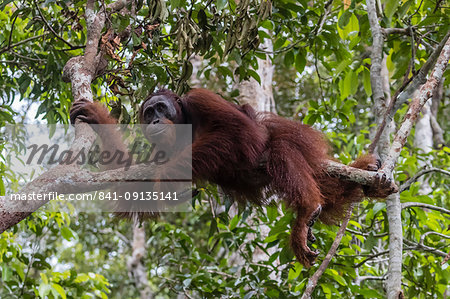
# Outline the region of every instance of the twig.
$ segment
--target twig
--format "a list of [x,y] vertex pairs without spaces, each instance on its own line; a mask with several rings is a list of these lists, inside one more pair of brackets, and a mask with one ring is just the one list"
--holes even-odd
[[15,23],[19,15],[20,14],[17,14],[14,19],[12,23],[12,24],[8,40],[8,44],[7,48],[10,49],[11,44],[12,36],[14,29]]
[[43,34],[36,36],[31,37],[16,43],[9,46],[5,47],[1,49],[0,50],[0,54],[1,54],[8,51],[13,48],[28,42],[45,36],[49,34],[50,33],[43,33]]
[[45,18],[36,0],[33,0],[34,3],[42,20],[47,28],[52,32],[55,37],[63,42],[71,48],[73,48],[73,46],[67,41],[57,34],[53,28],[50,25]]
[[406,239],[404,239],[404,243],[410,246],[410,247],[404,249],[409,250],[418,250],[430,252],[439,256],[444,257],[447,255],[446,253],[442,251],[432,247],[421,244],[416,243]]
[[366,280],[385,280],[386,278],[386,276],[358,276],[355,280],[355,284],[360,285],[361,283],[362,282]]
[[410,188],[411,185],[420,177],[426,174],[433,172],[437,172],[442,173],[446,175],[450,176],[450,172],[442,169],[436,168],[432,167],[434,168],[427,168],[422,170],[417,173],[411,178],[404,183],[399,187],[399,192],[402,192]]
[[351,266],[354,268],[358,268],[367,262],[377,257],[382,255],[387,254],[391,251],[387,250],[385,251],[379,252],[375,254],[373,254],[368,257],[359,263],[355,265]]
[[423,0],[421,0],[421,1],[417,9],[416,10],[409,18],[411,20],[413,16],[417,14],[419,11],[423,3]]
[[414,30],[411,25],[408,28],[410,34],[411,40],[411,52],[410,69],[414,75],[415,72],[415,58],[416,54],[415,41],[415,37]]
[[212,215],[213,219],[213,221],[217,221],[214,219],[216,219],[216,215],[214,209],[211,197],[209,195],[208,198],[209,202]]
[[35,58],[24,56],[14,51],[10,52],[15,56],[21,58],[25,60],[30,60],[30,61],[42,63],[43,61],[43,59]]
[[421,236],[421,237],[419,241],[419,245],[424,246],[424,241],[427,236],[432,235],[437,235],[441,237],[446,239],[450,239],[450,236],[440,233],[433,231],[429,231],[425,233]]
[[[365,236],[370,236],[370,234],[369,233],[365,233],[354,230],[347,228],[346,227],[346,231],[351,232],[349,233]],[[389,234],[387,231],[386,233],[372,235],[376,238],[388,236]]]
[[450,210],[440,207],[429,204],[417,202],[405,202],[403,203],[402,204],[402,209],[413,207],[419,207],[434,210],[438,211],[442,213],[446,213],[446,214],[450,215]]
[[318,24],[315,28],[313,32],[313,34],[317,36],[321,31],[325,22],[326,19],[331,10],[332,6],[334,0],[329,0],[325,3],[324,8],[324,13],[320,16]]

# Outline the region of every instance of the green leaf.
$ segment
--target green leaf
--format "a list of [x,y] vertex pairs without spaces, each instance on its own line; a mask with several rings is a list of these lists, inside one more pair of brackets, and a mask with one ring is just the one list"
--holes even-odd
[[337,27],[339,35],[343,40],[347,39],[350,33],[355,32],[359,32],[359,23],[358,19],[355,15],[348,12],[350,14],[349,19],[345,26],[341,27],[339,24]]
[[398,19],[402,19],[404,17],[411,5],[414,1],[415,0],[409,0],[403,4],[397,11],[398,15]]
[[29,87],[31,83],[31,79],[28,75],[24,74],[18,79],[19,86],[19,90],[22,96],[23,96]]
[[333,74],[334,78],[337,78],[340,73],[347,68],[347,67],[351,62],[351,60],[347,59],[345,59],[341,61],[336,68]]
[[278,207],[273,205],[270,205],[266,207],[266,214],[270,222],[271,222],[275,221],[278,215]]
[[372,95],[371,83],[370,78],[370,73],[366,68],[363,72],[363,84],[366,95],[369,97]]
[[285,45],[286,41],[286,38],[284,37],[279,37],[275,42],[273,46],[274,50],[278,50],[280,48],[284,45]]
[[347,283],[343,277],[339,275],[333,275],[333,277],[340,285],[345,286],[347,285]]
[[2,281],[6,282],[9,281],[12,275],[12,271],[10,267],[7,264],[3,263],[2,266]]
[[314,108],[315,110],[319,109],[319,103],[318,105],[317,101],[310,100],[308,103],[309,103],[310,107]]
[[288,280],[293,280],[297,278],[300,274],[303,268],[303,267],[300,263],[296,262],[292,268],[290,268],[288,276]]
[[229,228],[231,231],[236,228],[237,225],[240,219],[240,216],[239,215],[235,215],[230,222],[229,227]]
[[352,71],[351,70],[351,74],[349,80],[350,80],[349,84],[350,90],[350,95],[354,95],[356,93],[358,86],[358,80],[356,72]]
[[55,283],[51,283],[53,284],[51,285],[54,290],[62,297],[60,298],[66,299],[66,293],[64,289],[59,285]]
[[290,67],[290,66],[294,65],[294,59],[295,61],[294,52],[292,51],[293,50],[289,51],[285,54],[284,61],[284,63],[286,67]]
[[341,11],[338,21],[338,26],[342,29],[344,29],[348,24],[352,15],[352,13],[350,11],[346,10],[342,13]]
[[3,181],[4,180],[0,178],[0,196],[4,196],[5,194],[5,186]]
[[382,202],[378,202],[374,205],[373,210],[373,214],[374,216],[380,211],[386,208],[386,203]]
[[69,241],[73,238],[74,238],[74,236],[72,230],[67,227],[62,227],[61,230],[61,234],[63,238]]
[[292,260],[294,256],[290,248],[291,247],[284,247],[281,252],[279,257],[281,265],[282,264],[286,264],[292,261]]
[[50,285],[46,283],[43,283],[39,285],[39,297],[43,298],[47,298],[46,296],[50,293],[51,289],[51,287]]
[[309,125],[313,125],[319,117],[317,114],[311,114],[311,115],[307,120],[307,124]]
[[225,76],[223,77],[225,77],[229,76],[232,80],[233,78],[233,72],[228,68],[223,66],[219,66],[218,69],[220,73],[223,73],[221,74]]
[[227,5],[228,1],[226,0],[217,0],[216,5],[217,9],[220,11],[224,9]]
[[48,284],[48,279],[45,273],[41,272],[40,271],[40,275],[42,282],[43,280],[43,284]]
[[199,25],[202,29],[206,29],[207,27],[207,17],[205,11],[202,9],[200,9],[197,15],[197,17]]
[[266,243],[270,243],[275,241],[279,239],[278,236],[278,234],[273,234],[275,235],[269,235],[269,236],[265,238],[263,242]]
[[255,79],[260,85],[261,83],[261,79],[259,75],[254,71],[252,70],[247,70],[248,75],[249,75]]
[[349,223],[349,225],[352,225],[359,228],[359,229],[363,229],[362,228],[361,224],[360,224],[357,222],[353,220],[350,220]]
[[296,56],[295,63],[295,67],[297,71],[297,72],[302,73],[306,65],[306,54],[304,50],[300,50],[297,54]]
[[401,4],[401,1],[389,0],[385,2],[385,13],[386,17],[390,20],[392,19],[392,17],[400,4]]
[[347,98],[351,93],[352,89],[352,85],[356,83],[353,81],[352,81],[354,77],[354,73],[350,68],[345,75],[344,80],[340,80],[339,84],[340,90],[340,97],[342,100]]

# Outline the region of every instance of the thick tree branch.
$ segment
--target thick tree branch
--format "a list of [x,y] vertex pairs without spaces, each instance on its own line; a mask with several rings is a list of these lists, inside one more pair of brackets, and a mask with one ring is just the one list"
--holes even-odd
[[[377,178],[379,178],[380,174],[379,172],[372,171],[368,171],[341,164],[337,162],[331,161],[327,161],[325,165],[326,170],[328,173],[330,175],[338,177],[341,179],[358,183],[362,185],[366,185],[370,186],[376,184]],[[398,187],[392,182],[393,193],[398,192]]]
[[409,35],[409,28],[381,28],[382,32],[386,35],[395,34]]
[[[378,130],[369,148],[369,153],[374,153],[376,148],[382,160],[384,160],[390,145],[390,136],[391,130],[384,130],[384,127],[392,122],[386,120],[384,116],[394,101],[384,96],[385,91],[390,96],[389,80],[387,70],[383,74],[382,69],[386,70],[386,63],[383,59],[383,46],[384,40],[376,12],[376,7],[375,0],[366,0],[368,18],[372,33],[373,42],[371,54],[371,74],[370,72],[372,94],[376,119],[378,126]],[[401,284],[402,258],[402,235],[401,212],[399,193],[393,193],[386,200],[386,208],[389,227],[389,262],[386,287],[387,298],[392,299],[402,296]],[[392,178],[392,172],[386,172],[387,177]],[[387,82],[387,88],[384,88],[384,82]]]
[[[374,112],[378,128],[386,126],[386,122],[382,117],[388,109],[386,108],[392,104],[390,96],[390,91],[388,73],[385,60],[387,59],[383,57],[383,48],[384,38],[381,27],[378,20],[376,5],[375,0],[366,0],[367,9],[367,13],[372,34],[372,39],[370,76],[372,94],[372,98],[374,103]],[[373,139],[368,151],[370,153],[375,153],[377,148],[380,156],[383,160],[386,151],[389,145],[389,132],[379,129]]]
[[[155,172],[155,166],[141,164],[132,166],[126,171],[119,169],[110,170],[96,173],[81,169],[76,165],[59,165],[49,170],[25,186],[19,193],[22,194],[48,194],[55,191],[59,194],[74,194],[106,189],[113,187],[118,182],[131,182],[136,181],[141,182],[143,177],[151,177]],[[0,196],[0,233],[17,223],[48,202],[43,200],[39,201],[18,201],[12,200],[7,196]],[[80,134],[78,140],[74,142],[73,152],[78,152],[82,149],[75,147],[85,146],[89,149],[91,143],[95,140],[95,136],[83,136]],[[90,130],[89,126],[81,122],[76,128],[80,130]]]
[[[25,186],[20,192],[21,193],[29,194],[33,193],[38,194],[48,193],[54,191],[64,190],[65,186],[70,180],[72,177],[78,173],[73,166],[65,166],[59,165],[46,172]],[[27,217],[36,210],[46,203],[46,201],[13,201],[8,198],[3,196],[0,201],[0,232],[2,232],[18,223]],[[77,153],[81,150],[88,150],[90,146],[96,137],[94,134],[87,136],[80,136],[82,135],[80,131],[92,131],[87,124],[83,124],[75,128],[77,133],[75,133],[81,137],[76,140],[70,149],[75,153]],[[27,211],[25,212],[13,212],[15,211]],[[26,207],[20,205],[26,205]]]
[[[405,144],[411,130],[422,108],[426,102],[432,95],[433,90],[440,81],[446,68],[450,55],[450,41],[448,38],[440,54],[438,60],[431,75],[428,80],[415,95],[409,106],[409,108],[400,127],[395,136],[392,144],[386,156],[380,172],[385,173],[390,176],[396,164],[402,148]],[[386,205],[388,213],[388,219],[390,227],[389,262],[387,285],[387,298],[398,298],[402,293],[401,289],[402,265],[402,236],[401,209],[399,197],[394,194],[388,197],[386,201]]]

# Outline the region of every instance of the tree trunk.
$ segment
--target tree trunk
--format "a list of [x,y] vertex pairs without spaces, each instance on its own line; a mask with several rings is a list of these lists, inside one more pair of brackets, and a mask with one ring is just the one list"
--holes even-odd
[[132,253],[127,262],[127,266],[129,273],[130,278],[134,280],[136,288],[140,291],[140,298],[147,299],[153,298],[153,295],[148,284],[148,280],[147,269],[143,263],[143,259],[147,253],[145,243],[146,245],[146,236],[144,227],[140,225],[137,220],[133,225],[133,232]]
[[[433,145],[433,132],[431,124],[431,101],[428,101],[425,105],[422,110],[422,115],[419,119],[416,124],[414,139],[414,146],[419,149],[419,153],[427,154],[432,151]],[[423,194],[429,194],[432,190],[428,182],[428,178],[422,176],[417,180],[420,184],[420,192]],[[429,164],[424,160],[419,159],[418,162],[419,166],[425,167]]]

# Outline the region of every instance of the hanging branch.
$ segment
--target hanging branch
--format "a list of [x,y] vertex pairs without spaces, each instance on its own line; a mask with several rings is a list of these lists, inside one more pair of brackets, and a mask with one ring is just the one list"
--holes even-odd
[[322,263],[317,270],[310,279],[304,292],[301,299],[306,299],[311,298],[312,293],[314,290],[320,278],[327,268],[331,260],[335,254],[344,234],[345,234],[345,230],[351,217],[353,207],[351,204],[350,206],[336,236],[334,241]]

